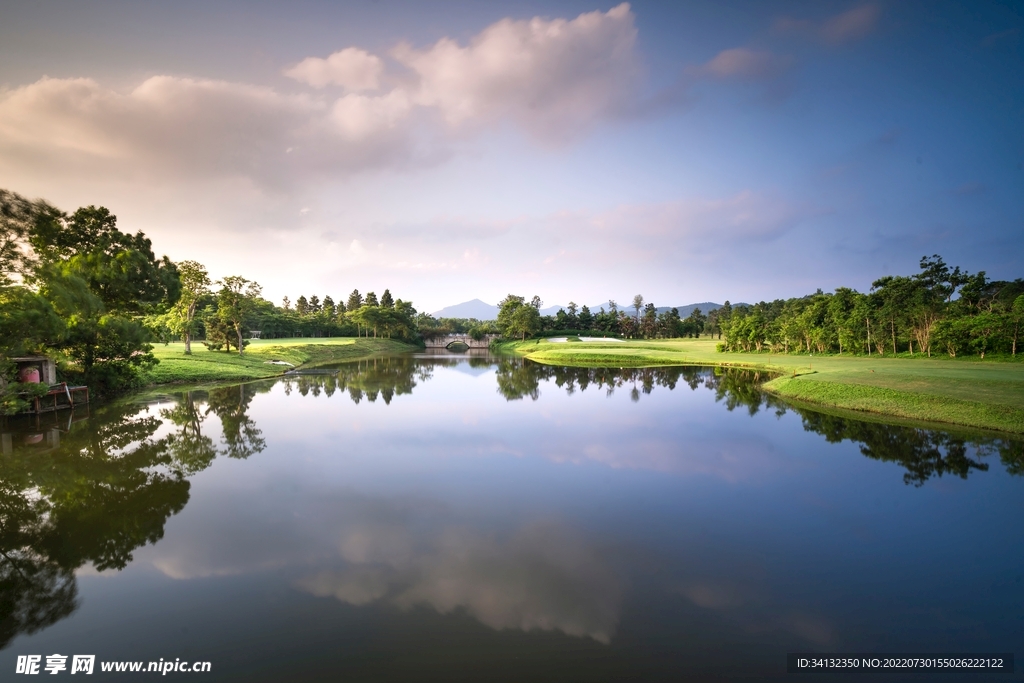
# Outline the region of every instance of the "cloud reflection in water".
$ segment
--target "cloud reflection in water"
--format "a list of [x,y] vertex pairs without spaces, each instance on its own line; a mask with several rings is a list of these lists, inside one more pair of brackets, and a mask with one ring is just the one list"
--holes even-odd
[[330,596],[356,606],[381,600],[401,608],[428,605],[444,615],[461,609],[491,629],[556,630],[572,636],[585,636],[607,644],[615,631],[623,589],[621,581],[586,541],[567,527],[545,523],[526,526],[505,539],[466,527],[447,528],[426,540],[414,537],[409,529],[357,528],[347,531],[341,543],[341,556],[346,562],[342,568],[317,571],[296,581],[296,586],[320,597]]

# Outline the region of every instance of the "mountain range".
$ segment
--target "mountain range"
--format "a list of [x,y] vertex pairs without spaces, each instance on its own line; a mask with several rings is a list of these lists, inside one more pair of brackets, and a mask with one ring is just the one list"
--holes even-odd
[[[488,304],[478,299],[473,300],[449,306],[430,314],[437,318],[445,317],[450,318],[474,318],[480,320],[495,320],[498,312],[498,306]],[[705,314],[712,310],[720,308],[721,304],[710,302],[700,302],[676,307],[681,317],[686,319],[697,307]],[[540,311],[541,315],[554,315],[566,306],[556,305],[543,308]],[[592,313],[597,314],[603,306],[607,311],[609,302],[605,301],[596,305],[588,305]],[[656,309],[659,314],[671,310],[671,306],[663,306]],[[630,307],[619,304],[620,309],[630,310]]]

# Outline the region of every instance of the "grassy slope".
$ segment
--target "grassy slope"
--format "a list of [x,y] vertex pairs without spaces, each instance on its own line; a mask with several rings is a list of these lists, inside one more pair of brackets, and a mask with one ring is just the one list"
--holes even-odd
[[794,356],[716,352],[714,341],[689,339],[621,342],[552,343],[537,341],[510,344],[509,348],[536,361],[551,364],[633,366],[665,364],[706,364],[769,368],[783,375],[766,384],[766,388],[779,396],[838,408],[871,412],[911,419],[941,422],[1024,433],[1024,363],[986,362],[944,359],[831,356]]
[[335,338],[314,340],[306,339],[254,340],[242,355],[208,351],[201,343],[192,345],[192,356],[185,356],[183,342],[154,346],[154,354],[161,362],[144,377],[147,384],[196,383],[224,380],[248,380],[277,376],[288,370],[290,366],[270,364],[266,361],[277,360],[291,362],[294,366],[353,360],[380,354],[414,350],[412,346],[391,340],[366,338]]

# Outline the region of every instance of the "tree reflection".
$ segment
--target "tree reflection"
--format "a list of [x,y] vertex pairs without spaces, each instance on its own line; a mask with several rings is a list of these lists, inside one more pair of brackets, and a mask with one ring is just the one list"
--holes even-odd
[[906,426],[868,422],[801,409],[796,410],[802,417],[805,430],[822,434],[828,442],[853,441],[859,443],[861,452],[866,456],[878,460],[897,463],[905,468],[904,482],[920,487],[931,478],[950,474],[966,479],[971,471],[988,471],[989,465],[980,458],[998,453],[1010,474],[1019,475],[1024,474],[1024,443],[981,435],[965,435]]
[[[240,386],[203,392],[188,392],[178,395],[174,406],[154,414],[148,406],[135,404],[105,405],[83,420],[66,413],[41,426],[38,418],[9,418],[2,424],[3,454],[0,458],[0,649],[20,634],[31,634],[69,616],[77,607],[76,569],[91,563],[97,570],[122,569],[132,560],[135,549],[162,539],[166,520],[183,509],[189,498],[189,476],[208,467],[219,453],[232,457],[246,457],[266,447],[252,420],[245,413],[253,393]],[[203,423],[211,412],[220,417],[225,449],[218,451],[211,437],[203,433]],[[159,427],[168,423],[176,427],[171,433],[157,438]]]
[[1024,442],[967,432],[959,433],[874,422],[830,415],[803,408],[795,408],[762,390],[761,384],[772,376],[760,371],[717,367],[679,366],[644,368],[583,368],[542,365],[522,358],[502,358],[497,363],[498,392],[508,400],[539,399],[541,382],[554,384],[570,395],[594,387],[610,396],[618,389],[626,390],[634,403],[660,387],[673,390],[682,384],[693,390],[703,387],[712,391],[716,400],[731,411],[742,407],[752,416],[762,409],[772,409],[779,417],[791,409],[802,417],[804,430],[821,434],[830,442],[850,441],[859,443],[861,452],[867,457],[900,464],[906,471],[903,478],[908,485],[920,486],[930,479],[948,474],[966,478],[971,471],[987,471],[990,466],[981,459],[998,452],[1009,474],[1024,475]]
[[454,365],[462,361],[451,359],[433,359],[426,361],[408,356],[396,356],[371,359],[349,363],[329,369],[291,374],[284,380],[286,393],[297,391],[304,396],[309,395],[318,396],[322,393],[329,397],[338,392],[347,392],[352,402],[357,404],[365,399],[373,403],[380,397],[388,406],[396,395],[408,395],[419,382],[427,381],[432,377],[434,364]]
[[[228,387],[211,390],[208,397],[206,414],[213,412],[221,420],[222,436],[225,446],[224,454],[231,458],[244,459],[265,449],[266,445],[261,432],[247,413],[249,405],[256,393],[260,393],[257,385],[240,384]],[[268,391],[270,385],[264,385],[261,390]]]
[[540,397],[540,382],[550,382],[570,395],[594,387],[610,396],[620,389],[628,391],[632,401],[636,401],[660,387],[673,391],[681,382],[694,390],[703,386],[715,391],[717,401],[723,401],[729,410],[743,406],[753,415],[764,405],[775,404],[774,400],[760,389],[760,384],[771,377],[760,371],[729,368],[711,368],[695,366],[676,366],[633,368],[589,368],[542,365],[525,359],[505,357],[497,361],[497,374],[498,392],[510,401],[528,397],[535,401]]

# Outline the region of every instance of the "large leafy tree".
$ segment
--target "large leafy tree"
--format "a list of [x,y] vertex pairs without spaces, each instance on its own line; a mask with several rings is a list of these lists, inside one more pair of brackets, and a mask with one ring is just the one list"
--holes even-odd
[[244,324],[247,316],[255,307],[260,297],[262,291],[259,284],[239,276],[228,276],[219,281],[221,288],[218,294],[218,305],[217,314],[220,320],[230,325],[236,336],[239,355],[243,355],[245,343],[243,339]]
[[499,303],[499,312],[497,318],[498,326],[504,336],[509,337],[519,336],[522,340],[528,335],[540,330],[540,320],[539,309],[540,301],[537,296],[530,303],[526,303],[524,297],[510,294]]
[[150,312],[161,304],[173,304],[179,298],[181,285],[177,267],[165,256],[158,260],[153,252],[151,242],[141,231],[131,236],[116,228],[117,218],[104,207],[89,206],[79,209],[69,216],[47,212],[41,213],[30,234],[29,243],[42,262],[62,263],[68,272],[82,278],[101,301],[107,313],[138,314]]
[[198,262],[187,260],[177,264],[181,285],[181,296],[172,310],[171,316],[171,326],[174,331],[181,335],[185,345],[185,355],[191,355],[191,343],[198,325],[196,318],[197,307],[202,298],[208,293],[211,282],[210,278],[204,266]]
[[116,217],[103,207],[87,206],[69,216],[43,201],[31,201],[7,191],[0,191],[0,296],[0,353],[7,355],[50,348],[60,351],[72,362],[64,371],[71,376],[80,375],[101,394],[136,382],[138,369],[155,361],[149,351],[149,335],[137,316],[163,311],[177,300],[180,285],[177,269],[167,258],[157,259],[145,234],[128,235],[117,229]]

